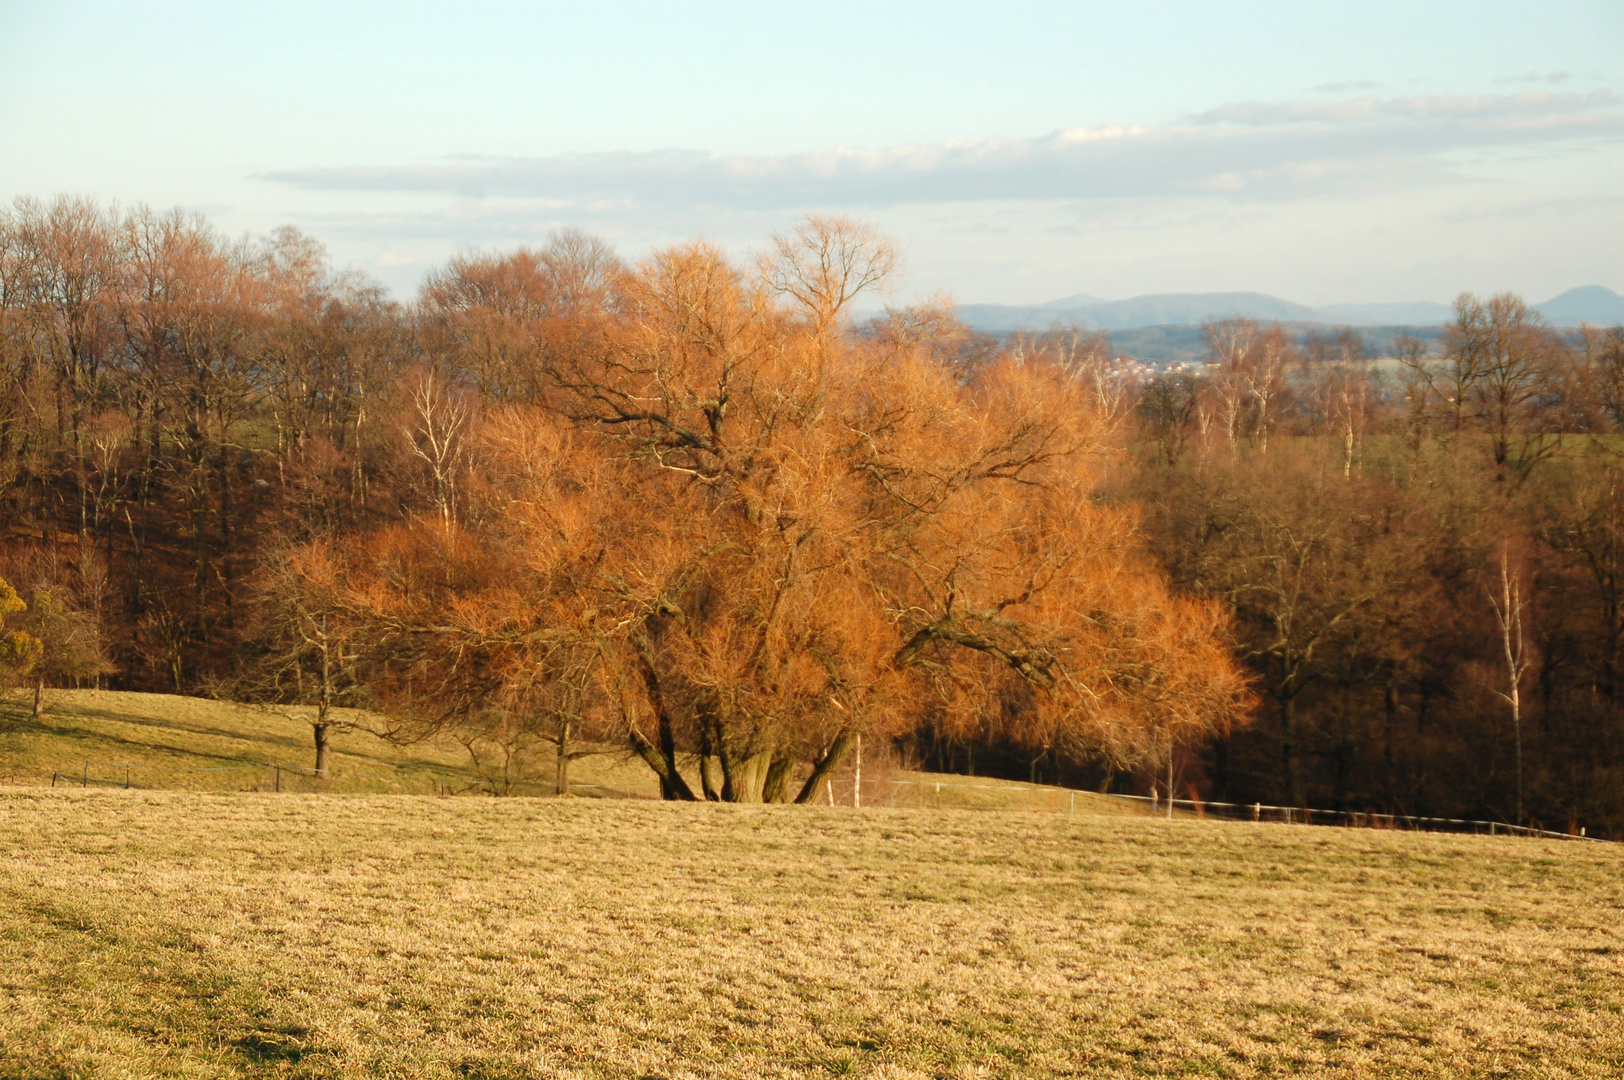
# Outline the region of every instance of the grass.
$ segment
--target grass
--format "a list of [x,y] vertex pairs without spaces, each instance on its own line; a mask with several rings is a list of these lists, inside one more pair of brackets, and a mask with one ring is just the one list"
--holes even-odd
[[1612,845],[1115,816],[914,809],[673,805],[659,802],[76,790],[0,789],[0,1077],[937,1077],[1052,1076],[1613,1077],[1624,1071],[1624,855]]
[[[429,793],[449,784],[456,791],[489,787],[488,775],[475,768],[466,747],[449,739],[400,745],[358,728],[336,732],[332,737],[331,779],[318,782],[295,771],[314,765],[311,726],[305,721],[235,703],[170,695],[88,690],[47,691],[45,715],[35,721],[19,700],[0,704],[0,784],[27,785],[49,784],[60,773],[60,782],[148,789],[230,791],[270,790],[278,783],[273,765],[289,767],[280,778],[283,789],[360,793]],[[583,793],[657,797],[658,787],[647,767],[611,753],[577,760],[570,774]],[[551,770],[544,761],[533,760],[516,791],[552,793]]]
[[[446,786],[463,793],[492,787],[489,754],[483,771],[475,766],[466,747],[450,739],[398,745],[359,728],[332,735],[331,779],[320,781],[285,770],[278,781],[273,765],[309,768],[315,756],[308,722],[230,702],[169,695],[87,690],[48,690],[44,717],[29,717],[24,699],[0,700],[0,785],[86,784],[92,787],[209,791],[268,791],[273,789],[346,793],[432,793]],[[872,755],[863,783],[863,802],[870,805],[1032,810],[1065,813],[1082,804],[1099,813],[1145,814],[1148,809],[1095,795],[996,779],[925,774],[873,762]],[[571,767],[572,789],[586,797],[659,798],[659,785],[650,769],[627,751],[610,750],[578,759]],[[554,792],[551,747],[543,744],[521,761],[513,793],[549,795]],[[841,770],[831,786],[838,803],[851,802],[852,769]],[[698,791],[698,774],[690,767],[689,783]]]
[[[865,769],[864,808],[661,805],[645,766],[610,753],[578,761],[574,775],[620,801],[433,797],[410,793],[480,787],[458,744],[397,746],[361,730],[335,736],[335,778],[311,793],[271,793],[266,763],[308,764],[309,725],[224,702],[83,690],[55,694],[41,722],[11,710],[0,727],[0,816],[0,1077],[516,1077],[1487,1076],[1605,1077],[1624,1073],[1624,849],[1612,845],[1151,818],[1142,805],[1002,781]],[[91,787],[45,789],[53,772],[79,775],[92,761]],[[132,791],[110,762],[131,762]]]

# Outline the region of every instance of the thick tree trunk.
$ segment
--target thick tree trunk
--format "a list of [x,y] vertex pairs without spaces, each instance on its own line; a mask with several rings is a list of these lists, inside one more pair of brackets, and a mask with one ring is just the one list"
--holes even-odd
[[652,743],[633,727],[629,733],[632,748],[640,755],[660,779],[662,798],[669,801],[697,801],[691,789],[677,770],[674,760],[669,759]]
[[41,676],[35,680],[32,708],[32,717],[37,720],[42,717],[42,698],[45,679]]
[[723,777],[722,800],[726,802],[745,803],[759,803],[763,801],[765,784],[773,758],[773,750],[759,750],[742,759],[735,759],[724,750],[722,755]]
[[791,757],[774,757],[768,767],[762,793],[763,801],[770,803],[790,803],[789,784],[797,761]]
[[714,751],[713,726],[708,717],[702,717],[700,727],[700,744],[698,765],[703,796],[706,801],[720,801],[721,797],[719,788],[715,780],[713,759]]
[[694,794],[678,770],[673,725],[664,701],[658,675],[653,665],[646,643],[640,643],[637,652],[638,663],[648,702],[656,717],[658,746],[652,743],[633,726],[628,731],[634,749],[656,773],[660,779],[663,800],[696,801]]
[[812,773],[805,782],[794,801],[799,804],[810,803],[816,796],[819,788],[823,786],[830,775],[842,765],[855,744],[856,738],[856,731],[850,727],[840,731],[822,758],[815,762]]

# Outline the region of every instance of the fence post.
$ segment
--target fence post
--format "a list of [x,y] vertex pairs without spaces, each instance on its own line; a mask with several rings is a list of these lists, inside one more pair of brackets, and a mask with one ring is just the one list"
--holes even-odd
[[856,735],[853,806],[854,809],[860,808],[860,791],[862,768],[862,742],[860,732]]
[[281,790],[281,770],[280,765],[273,766],[275,773],[275,792],[279,793]]
[[54,788],[56,785],[57,780],[60,774],[56,772],[53,772],[52,780],[51,785]]
[[1068,816],[1074,816],[1075,810],[1075,792],[1073,791],[1070,796],[1070,806],[1068,812]]
[[84,764],[84,768],[82,780],[82,788],[88,788],[88,760]]
[[130,787],[130,767],[129,763],[126,763],[126,779],[124,787],[127,791]]

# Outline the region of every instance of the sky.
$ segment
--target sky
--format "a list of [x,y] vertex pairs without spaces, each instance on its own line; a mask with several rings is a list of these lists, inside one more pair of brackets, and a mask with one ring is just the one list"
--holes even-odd
[[1577,285],[1624,286],[1624,2],[1115,3],[511,3],[97,3],[0,0],[0,202],[65,193],[202,212],[232,237],[292,224],[324,242],[337,265],[358,268],[409,300],[425,274],[457,251],[514,249],[570,225],[601,235],[632,260],[664,245],[704,237],[743,259],[809,212],[841,213],[879,226],[904,254],[894,303],[945,292],[962,302],[1038,303],[1065,296],[1254,290],[1309,304],[1450,299],[1461,291],[1517,291],[1535,303]]

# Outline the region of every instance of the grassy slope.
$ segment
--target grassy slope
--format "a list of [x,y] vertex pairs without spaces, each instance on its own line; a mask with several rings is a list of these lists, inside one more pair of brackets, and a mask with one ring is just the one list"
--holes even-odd
[[[270,765],[312,766],[314,754],[309,723],[227,702],[167,695],[84,690],[48,692],[46,716],[35,722],[16,700],[0,706],[0,784],[47,786],[58,772],[66,785],[79,783],[88,762],[92,787],[130,786],[143,789],[217,791],[268,790],[276,783]],[[320,784],[285,772],[282,790],[321,790],[354,793],[429,793],[442,783],[460,791],[487,787],[472,767],[467,749],[454,742],[397,746],[362,729],[333,736],[332,780]],[[1003,780],[904,772],[871,766],[865,774],[863,800],[869,804],[1071,812],[1074,805],[1102,813],[1144,814],[1144,808],[1084,792],[1073,793]],[[647,765],[625,753],[612,752],[584,757],[571,766],[572,784],[580,795],[657,798],[659,787]],[[516,794],[552,794],[552,765],[543,746]],[[839,802],[851,801],[851,773],[847,768],[833,785]]]
[[[271,764],[309,768],[315,759],[310,725],[302,721],[232,703],[169,695],[84,690],[47,692],[46,715],[36,722],[14,701],[0,711],[0,784],[49,784],[55,771],[79,781],[88,762],[92,785],[123,785],[127,773],[133,788],[225,791],[268,790],[275,782]],[[464,746],[448,741],[397,746],[362,729],[333,735],[332,779],[323,789],[344,792],[424,793],[437,790],[437,782],[467,789],[481,784]],[[656,795],[659,790],[645,767],[606,754],[579,760],[571,776],[580,785],[596,784],[615,794]],[[312,782],[285,772],[283,789],[312,788]],[[529,783],[519,790],[551,790],[550,784]],[[533,765],[550,780],[540,760]],[[584,795],[601,789],[582,787]]]
[[0,796],[0,1076],[609,1077],[877,1076],[1617,1076],[1624,1068],[1624,855],[1605,845],[1123,817],[605,802],[7,789]]

